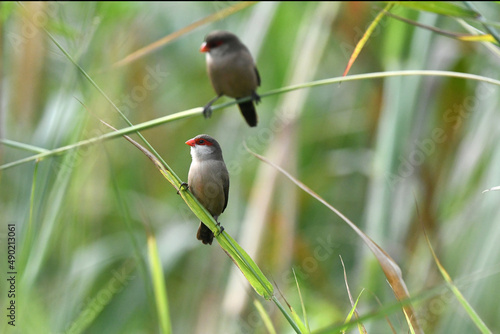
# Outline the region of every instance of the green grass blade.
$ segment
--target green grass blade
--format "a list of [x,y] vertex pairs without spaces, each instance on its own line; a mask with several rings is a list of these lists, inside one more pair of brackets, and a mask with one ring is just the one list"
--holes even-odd
[[409,1],[401,1],[396,4],[415,10],[420,10],[430,12],[437,14],[465,18],[476,18],[478,14],[473,11],[459,6],[455,4],[448,2],[441,2],[435,1],[431,2]]
[[404,312],[405,317],[408,324],[409,324],[409,328],[410,334],[415,334],[415,331],[412,325],[411,320],[406,312]]
[[430,241],[424,228],[424,236],[431,252],[433,258],[437,266],[447,285],[465,310],[478,329],[484,334],[488,333],[492,333],[490,329],[486,325],[481,318],[468,302],[453,281],[445,269],[442,265],[434,250]]
[[306,327],[302,321],[298,314],[293,308],[292,306],[288,305],[293,319],[295,323],[298,327],[301,333],[310,333],[310,332]]
[[267,300],[271,299],[274,289],[271,283],[264,275],[260,269],[241,246],[228,234],[225,231],[221,234],[215,236],[221,247],[230,257],[242,272],[256,292]]
[[269,334],[276,334],[276,330],[273,325],[271,320],[268,314],[265,310],[262,304],[256,299],[254,299],[253,303],[259,314],[260,315]]
[[168,306],[167,293],[163,271],[159,256],[155,237],[153,235],[149,235],[147,239],[149,265],[154,291],[157,314],[160,325],[161,333],[168,334],[172,332]]
[[275,295],[273,295],[272,298],[273,301],[277,306],[282,313],[293,328],[294,329],[296,333],[303,333],[303,330],[300,329],[299,325],[295,323],[295,321],[292,316],[290,316],[283,306],[279,301]]
[[[359,294],[357,298],[353,304],[350,311],[347,316],[345,322],[346,323],[350,322],[354,314],[355,316],[356,312],[356,309],[360,299],[364,291],[364,288]],[[362,324],[358,322],[358,326],[360,333],[365,333],[367,332],[362,329]]]
[[[35,198],[35,194],[39,164],[37,160],[34,167],[32,185],[30,197],[29,216],[28,225],[26,233],[23,242],[20,244],[23,250],[20,254],[29,254],[29,250],[31,250],[33,246],[33,226],[34,214]],[[20,259],[19,271],[23,273],[28,259],[27,256],[21,256]]]
[[6,146],[23,150],[36,153],[42,153],[49,152],[49,150],[31,145],[7,139],[1,139],[0,143],[2,143]]
[[348,323],[336,324],[317,330],[313,333],[318,334],[337,333],[351,329],[361,323],[364,323],[370,320],[381,319],[385,318],[388,315],[398,312],[405,306],[411,304],[417,305],[425,301],[440,295],[443,295],[447,290],[444,284],[421,292],[411,297],[411,299],[400,301],[382,307],[376,311],[373,311],[349,322]]
[[311,333],[310,329],[306,311],[304,300],[303,300],[299,284],[296,274],[294,269],[292,267],[292,270],[296,284],[299,297],[301,304],[302,311],[303,315],[305,328],[307,331],[307,333]]
[[[353,300],[352,295],[350,290],[346,272],[345,265],[343,261],[342,256],[339,256],[343,269],[344,279],[346,287],[346,288],[351,305],[351,310],[348,315],[345,321],[345,323],[349,322],[354,314],[357,319],[359,316],[356,308],[360,298],[364,290],[363,288],[355,302]],[[360,333],[367,333],[362,323],[358,323],[358,329]]]
[[25,271],[20,274],[20,285],[28,288],[32,287],[34,282],[37,278],[46,259],[48,250],[55,234],[54,230],[60,227],[61,222],[59,221],[58,217],[65,204],[66,196],[66,192],[72,176],[73,169],[66,166],[73,166],[76,159],[78,158],[76,154],[69,154],[64,157],[56,176],[53,186],[48,194],[51,205],[40,219],[35,226],[38,230],[33,233],[38,233],[30,246],[30,250],[25,267]]

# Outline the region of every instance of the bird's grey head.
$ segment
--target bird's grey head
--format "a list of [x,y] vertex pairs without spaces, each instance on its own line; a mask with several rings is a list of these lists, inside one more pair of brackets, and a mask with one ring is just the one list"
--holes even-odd
[[222,152],[219,143],[215,139],[208,135],[204,134],[201,134],[185,142],[187,145],[191,146],[191,156],[194,161],[217,160],[223,160],[222,156]]
[[214,53],[224,53],[232,49],[231,46],[238,46],[242,44],[237,36],[227,31],[218,30],[210,33],[205,37],[205,40],[200,50],[203,52]]

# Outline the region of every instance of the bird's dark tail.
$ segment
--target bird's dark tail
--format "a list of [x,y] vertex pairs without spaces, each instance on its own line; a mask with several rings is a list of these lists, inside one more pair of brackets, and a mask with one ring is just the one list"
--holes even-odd
[[214,236],[213,232],[204,224],[201,221],[200,224],[197,234],[197,239],[202,241],[204,243],[202,244],[207,244],[211,245],[213,240]]
[[257,125],[257,114],[254,105],[253,101],[246,101],[248,102],[243,102],[239,104],[238,105],[240,110],[242,114],[249,126],[254,127]]

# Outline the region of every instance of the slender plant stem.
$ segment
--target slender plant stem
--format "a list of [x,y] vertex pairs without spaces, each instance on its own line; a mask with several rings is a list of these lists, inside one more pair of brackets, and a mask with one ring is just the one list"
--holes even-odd
[[[460,78],[482,82],[500,86],[500,80],[495,79],[473,74],[447,71],[429,70],[407,70],[405,71],[398,71],[378,72],[363,74],[352,75],[344,77],[337,77],[294,85],[273,90],[260,94],[261,98],[280,94],[302,89],[352,81],[400,76],[427,76],[450,77]],[[102,141],[120,137],[123,135],[158,126],[162,124],[181,119],[202,115],[203,108],[198,107],[155,119],[136,125],[125,128],[114,132],[108,133],[72,144],[51,150],[47,150],[40,148],[37,149],[44,152],[29,157],[5,164],[0,166],[0,170],[5,169],[38,159],[42,159],[51,156],[60,154],[70,150],[82,147]],[[250,100],[252,98],[244,98],[237,100],[228,102],[212,107],[214,111],[242,102]],[[7,144],[5,139],[0,139],[0,143]],[[9,141],[11,147],[15,142]],[[16,145],[26,145],[26,144],[17,143]],[[33,149],[36,147],[28,145]],[[152,150],[156,155],[156,151]]]
[[14,141],[7,139],[1,139],[1,143],[2,143],[6,146],[23,150],[36,153],[43,153],[50,152],[50,150],[31,145]]
[[277,298],[277,297],[273,295],[272,299],[273,301],[277,306],[283,314],[288,321],[292,326],[296,333],[302,333],[298,327],[290,316],[286,311],[286,310]]

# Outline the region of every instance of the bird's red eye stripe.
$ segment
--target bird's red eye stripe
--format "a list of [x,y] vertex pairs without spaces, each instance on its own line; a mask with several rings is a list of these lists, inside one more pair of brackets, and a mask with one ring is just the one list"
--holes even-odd
[[201,45],[200,50],[200,52],[208,52],[213,48],[220,46],[220,45],[224,44],[224,41],[220,40],[215,41],[205,42]]
[[209,141],[205,139],[200,138],[196,140],[196,144],[199,145],[205,145],[210,146],[214,144]]
[[219,46],[225,43],[223,42],[225,41],[219,40],[214,40],[207,43],[207,46],[210,48],[214,48]]

